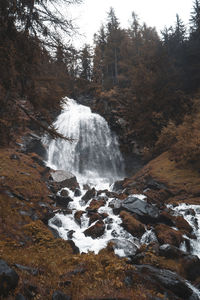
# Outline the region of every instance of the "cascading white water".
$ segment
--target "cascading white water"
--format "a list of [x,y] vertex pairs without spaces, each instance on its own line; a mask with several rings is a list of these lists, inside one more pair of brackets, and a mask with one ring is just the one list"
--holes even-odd
[[69,171],[77,176],[79,183],[89,183],[94,185],[111,183],[124,176],[124,164],[122,156],[120,152],[116,136],[111,132],[107,123],[103,117],[95,113],[92,113],[90,108],[79,104],[73,100],[65,97],[66,102],[63,106],[62,112],[57,119],[54,125],[58,132],[69,138],[73,139],[72,143],[60,139],[51,141],[48,147],[48,156],[47,163],[51,168]]
[[[54,124],[58,132],[69,138],[73,139],[72,143],[59,139],[50,141],[46,140],[46,145],[48,142],[48,156],[47,165],[54,169],[70,171],[76,176],[80,185],[80,191],[81,195],[75,197],[74,192],[66,188],[65,189],[73,200],[67,207],[73,212],[67,216],[59,212],[49,221],[49,225],[56,230],[63,239],[72,239],[81,252],[93,251],[97,253],[106,246],[109,241],[114,241],[115,245],[115,253],[121,256],[132,255],[140,244],[140,239],[134,237],[121,226],[122,221],[120,217],[114,214],[112,209],[108,205],[113,199],[103,194],[100,196],[107,200],[104,206],[99,208],[96,212],[100,217],[103,213],[107,215],[104,220],[104,233],[98,238],[93,238],[84,234],[85,230],[90,226],[95,225],[96,221],[89,225],[89,219],[88,210],[92,199],[86,203],[81,199],[86,192],[83,188],[83,184],[88,183],[90,187],[95,186],[96,190],[108,189],[110,184],[119,179],[124,178],[124,164],[122,156],[120,152],[116,136],[112,134],[106,121],[99,115],[91,112],[90,108],[76,103],[73,99],[66,98],[66,102],[61,113]],[[83,212],[81,219],[81,224],[78,225],[74,217],[77,211]],[[142,238],[144,244],[150,233],[146,232]],[[144,195],[135,195],[144,200]],[[97,194],[93,199],[99,200]]]

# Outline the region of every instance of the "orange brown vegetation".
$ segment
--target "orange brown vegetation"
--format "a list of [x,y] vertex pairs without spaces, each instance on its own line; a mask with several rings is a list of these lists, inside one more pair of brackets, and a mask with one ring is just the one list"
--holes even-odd
[[[36,286],[33,299],[51,299],[52,295],[55,290],[60,290],[71,296],[73,300],[78,300],[97,297],[96,296],[104,298],[113,297],[140,300],[148,300],[150,296],[155,296],[159,293],[153,287],[150,289],[145,286],[140,277],[135,276],[132,285],[128,287],[125,283],[125,278],[129,272],[134,271],[134,267],[125,259],[119,259],[113,252],[110,247],[101,251],[97,256],[92,253],[74,255],[70,244],[66,241],[60,239],[56,239],[48,228],[41,220],[45,215],[47,211],[45,207],[40,206],[41,201],[51,208],[51,201],[48,197],[48,190],[43,177],[44,169],[32,160],[32,154],[28,155],[9,149],[2,151],[0,155],[0,176],[1,182],[0,205],[1,209],[0,214],[0,258],[6,260],[6,262],[16,270],[20,277],[19,284],[14,293],[9,295],[7,299],[15,299],[15,295],[20,292],[26,296],[28,286]],[[34,275],[30,272],[17,268],[14,264],[18,264],[36,269],[38,272]],[[30,211],[37,215],[38,219],[34,220],[32,216],[28,214]],[[13,154],[18,156],[19,159],[10,159]],[[17,197],[10,196],[10,192],[17,195]]]

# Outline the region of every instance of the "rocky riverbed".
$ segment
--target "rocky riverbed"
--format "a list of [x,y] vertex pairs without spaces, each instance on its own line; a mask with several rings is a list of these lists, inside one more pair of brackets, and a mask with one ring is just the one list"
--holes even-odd
[[[195,233],[190,223],[180,214],[175,213],[175,208],[181,203],[200,205],[199,196],[200,179],[197,172],[181,169],[173,162],[169,160],[166,153],[152,161],[132,178],[128,178],[115,184],[113,191],[103,191],[80,189],[75,178],[59,179],[52,175],[52,171],[43,164],[41,159],[35,153],[26,153],[20,148],[1,150],[0,159],[0,179],[1,183],[0,204],[1,209],[0,218],[1,225],[0,230],[0,293],[2,298],[9,299],[126,299],[199,299],[198,292],[200,281],[200,262],[198,256],[194,255],[191,241],[196,239]],[[85,236],[95,241],[102,238],[108,225],[106,213],[102,207],[108,207],[116,217],[121,219],[120,228],[139,241],[123,258],[119,257],[123,245],[116,246],[116,238],[112,229],[109,230],[114,239],[96,255],[92,252],[79,254],[80,250],[73,238],[74,232],[65,231],[69,240],[59,238],[57,229],[52,232],[48,225],[49,220],[53,220],[59,229],[59,216],[74,214],[77,226],[81,227],[84,213],[89,218],[88,229],[84,232]],[[85,210],[76,212],[71,208],[72,200],[72,194],[86,203]],[[140,199],[137,195],[145,195],[145,199]],[[185,242],[185,250],[179,247]],[[194,214],[192,210],[187,213]],[[56,193],[61,189],[62,193]]]

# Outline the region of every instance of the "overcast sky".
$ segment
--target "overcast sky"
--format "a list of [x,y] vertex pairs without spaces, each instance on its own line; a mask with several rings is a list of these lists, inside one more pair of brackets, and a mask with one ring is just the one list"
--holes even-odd
[[176,18],[176,14],[177,12],[186,25],[188,25],[190,16],[192,9],[194,0],[83,0],[83,4],[73,7],[71,13],[74,20],[75,18],[76,24],[80,27],[80,31],[84,36],[80,37],[76,37],[79,41],[75,42],[76,46],[86,43],[92,43],[93,39],[93,35],[99,30],[101,23],[104,23],[106,21],[107,13],[111,5],[115,10],[116,16],[117,16],[123,28],[128,27],[129,21],[131,18],[131,14],[133,10],[139,17],[142,24],[144,22],[149,26],[156,26],[158,33],[166,26],[174,25]]

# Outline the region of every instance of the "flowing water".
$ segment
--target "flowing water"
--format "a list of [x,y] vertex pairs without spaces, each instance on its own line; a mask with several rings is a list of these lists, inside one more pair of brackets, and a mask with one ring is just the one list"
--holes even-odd
[[122,156],[120,152],[116,136],[111,132],[107,123],[103,117],[95,113],[92,113],[90,108],[76,103],[73,99],[66,98],[66,102],[63,106],[62,112],[57,119],[54,125],[60,133],[69,138],[73,139],[72,143],[59,139],[51,141],[48,148],[48,156],[47,163],[51,168],[65,170],[72,172],[77,178],[79,183],[89,184],[95,186],[99,186],[100,188],[107,187],[113,182],[120,178],[124,178],[124,164]]
[[[122,221],[120,217],[114,214],[112,209],[109,204],[114,198],[102,194],[92,198],[98,200],[103,198],[105,201],[105,205],[99,208],[97,212],[100,216],[104,216],[103,223],[104,221],[105,230],[103,235],[94,239],[90,236],[86,236],[84,232],[89,226],[93,226],[97,221],[89,224],[88,210],[92,199],[86,203],[81,199],[86,192],[83,188],[84,184],[88,184],[90,187],[94,187],[98,190],[109,189],[112,183],[124,177],[124,162],[120,152],[116,136],[111,132],[107,123],[100,115],[91,112],[90,108],[76,103],[73,99],[66,98],[66,102],[61,113],[54,124],[58,131],[69,138],[73,139],[72,143],[60,139],[50,141],[48,148],[48,154],[47,165],[53,169],[70,171],[76,176],[80,185],[80,196],[75,197],[74,192],[66,188],[73,202],[70,202],[68,208],[72,210],[72,214],[66,215],[61,213],[57,214],[49,221],[49,225],[56,230],[63,239],[72,239],[81,252],[93,251],[97,253],[103,248],[105,248],[109,241],[113,242],[116,254],[123,256],[134,254],[140,243],[148,242],[155,238],[150,231],[146,231],[141,241],[123,229],[121,225]],[[78,224],[74,217],[76,211],[82,211],[81,224]],[[141,199],[146,198],[142,195],[136,195]]]

